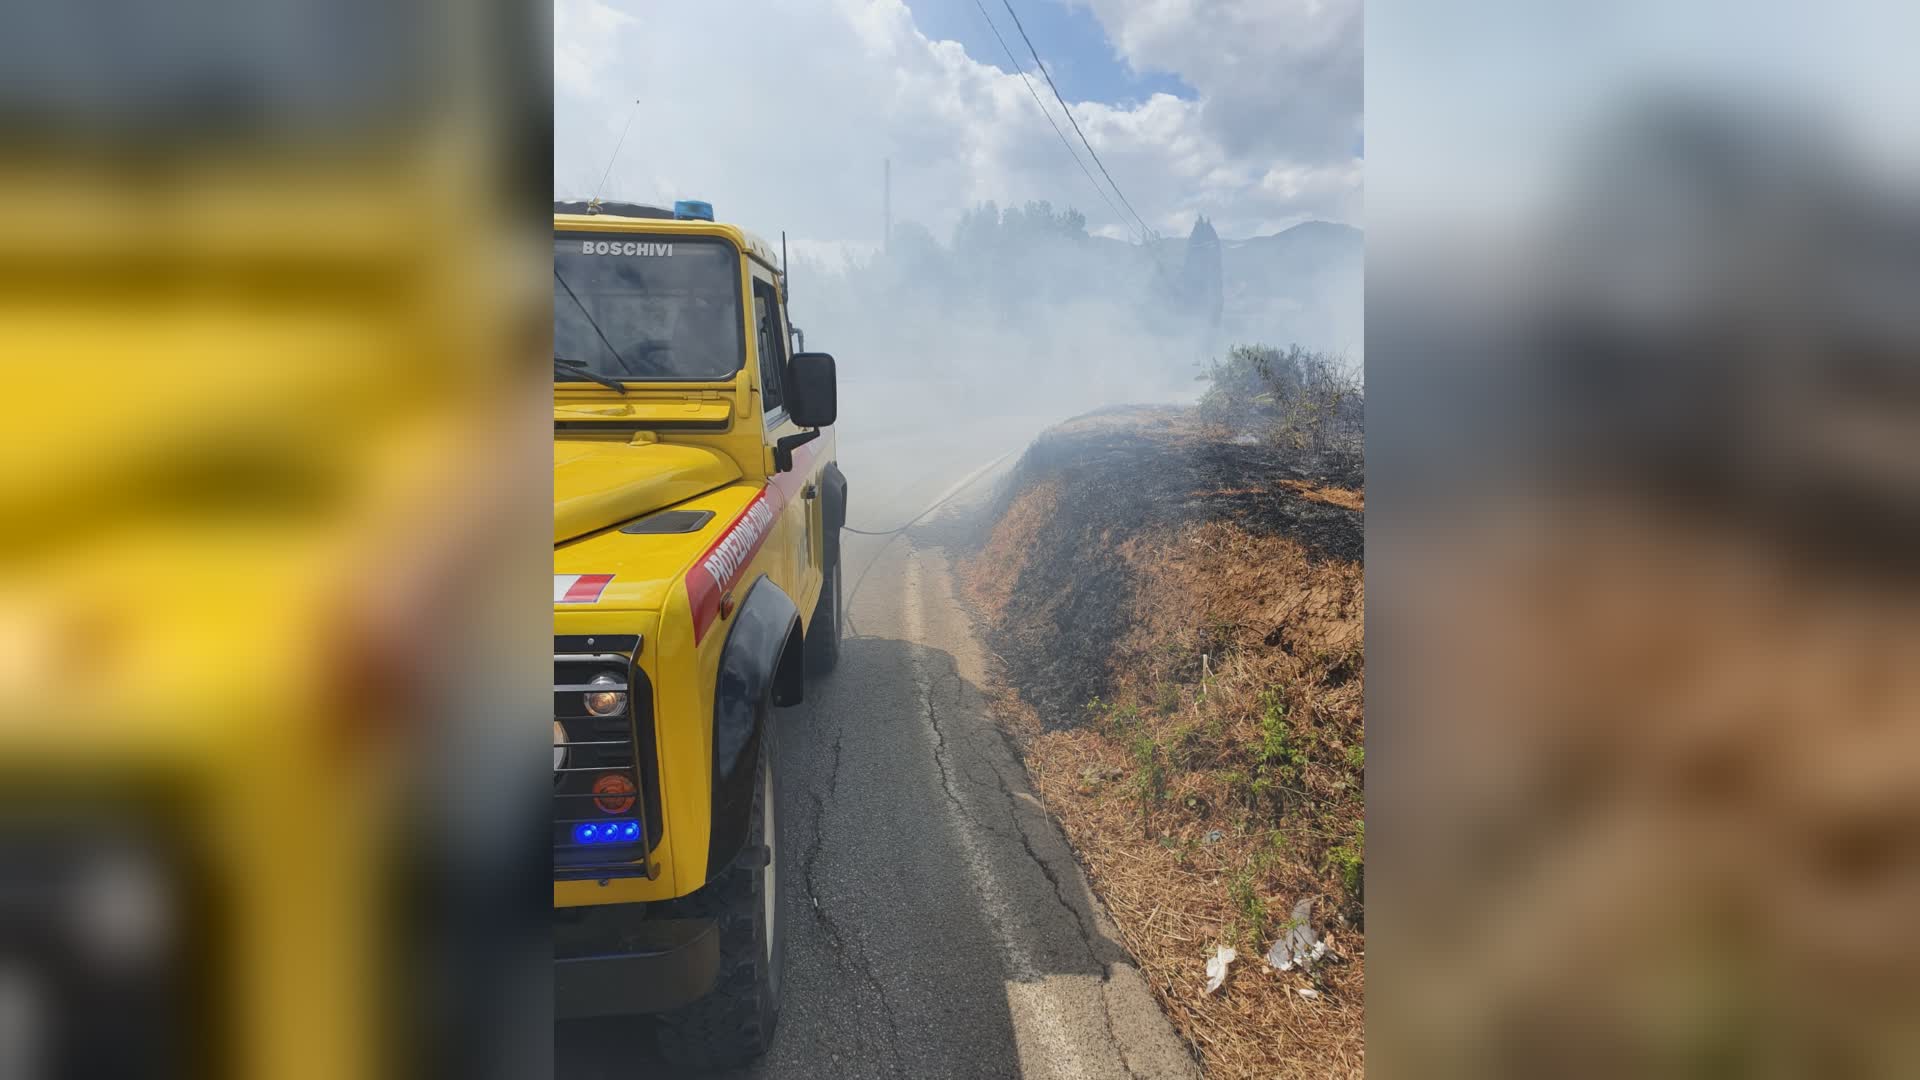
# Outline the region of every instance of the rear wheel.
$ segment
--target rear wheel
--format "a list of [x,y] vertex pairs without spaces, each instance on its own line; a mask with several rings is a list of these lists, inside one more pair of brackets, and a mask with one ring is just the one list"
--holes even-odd
[[716,919],[720,938],[719,974],[713,991],[697,1002],[659,1017],[658,1040],[662,1055],[672,1062],[706,1070],[741,1065],[763,1053],[771,1043],[780,1008],[785,932],[779,890],[783,860],[773,725],[763,716],[759,772],[754,795],[753,818],[745,851],[732,867],[684,903],[691,908]]
[[842,578],[838,543],[830,540],[831,560],[825,571],[822,590],[804,643],[809,673],[816,675],[828,674],[837,666],[844,629],[844,614],[841,587]]

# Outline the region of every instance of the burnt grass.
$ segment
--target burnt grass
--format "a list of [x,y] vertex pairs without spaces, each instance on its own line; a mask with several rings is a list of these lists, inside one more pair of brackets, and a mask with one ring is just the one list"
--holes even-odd
[[1092,412],[1050,430],[1034,442],[996,492],[985,522],[998,522],[1021,491],[1052,481],[1058,492],[1045,543],[1029,550],[1001,614],[986,629],[987,642],[1004,663],[1007,682],[1037,711],[1047,729],[1071,726],[1083,716],[1088,701],[1109,691],[1117,643],[1127,630],[1135,592],[1121,546],[1128,537],[1159,527],[1224,521],[1257,536],[1288,536],[1314,559],[1363,563],[1363,513],[1313,498],[1287,485],[1360,491],[1364,477],[1361,463],[1260,444],[1244,444],[1200,426],[1187,408],[1125,407]]

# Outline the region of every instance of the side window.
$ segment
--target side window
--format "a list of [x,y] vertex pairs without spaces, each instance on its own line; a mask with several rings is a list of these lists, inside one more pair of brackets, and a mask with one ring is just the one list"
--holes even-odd
[[763,389],[764,409],[769,415],[784,408],[785,334],[779,320],[777,298],[770,284],[756,279],[753,285],[755,318],[757,330],[761,385]]

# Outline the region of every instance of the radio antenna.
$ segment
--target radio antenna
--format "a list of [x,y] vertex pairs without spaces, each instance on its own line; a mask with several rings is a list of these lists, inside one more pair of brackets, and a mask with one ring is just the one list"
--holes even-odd
[[788,268],[786,233],[782,229],[781,236],[782,245],[781,250],[781,274],[786,296],[786,303],[791,307],[791,287],[790,272]]
[[613,168],[629,131],[641,100],[636,99],[625,126],[611,156],[599,186],[589,201],[597,204]]

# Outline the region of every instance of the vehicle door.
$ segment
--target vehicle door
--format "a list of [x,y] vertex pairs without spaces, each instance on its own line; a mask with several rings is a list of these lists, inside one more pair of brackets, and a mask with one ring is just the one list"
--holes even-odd
[[[781,583],[798,605],[808,605],[815,599],[821,570],[821,501],[818,497],[817,468],[805,463],[791,472],[770,477],[770,486],[778,489],[788,502],[779,526],[786,555],[787,580]],[[772,277],[756,266],[752,281],[755,342],[759,365],[757,376],[762,398],[765,445],[770,449],[779,437],[801,431],[789,418],[785,402],[785,376],[787,367],[789,332],[779,294]],[[797,452],[795,457],[812,461],[811,446]]]

